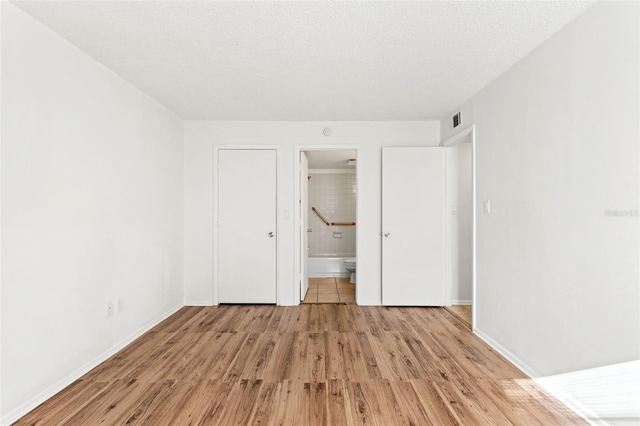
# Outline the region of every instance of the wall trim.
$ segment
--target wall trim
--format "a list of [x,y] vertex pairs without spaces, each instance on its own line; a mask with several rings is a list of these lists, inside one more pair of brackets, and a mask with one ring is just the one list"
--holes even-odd
[[472,300],[470,299],[454,299],[452,302],[453,305],[472,305]]
[[511,363],[519,369],[530,378],[538,377],[540,376],[535,369],[531,367],[510,351],[486,334],[477,328],[474,328],[472,332]]
[[443,140],[441,142],[438,146],[445,147],[449,147],[454,146],[463,142],[470,136],[474,137],[473,136],[475,131],[475,123],[464,128],[459,130],[458,132]]
[[[355,303],[359,306],[383,306],[380,300],[376,300],[373,299],[369,300],[360,300]],[[356,291],[358,287],[356,283]]]
[[153,319],[134,332],[106,350],[79,368],[67,375],[37,395],[2,417],[0,421],[0,425],[5,426],[13,423],[70,385],[79,378],[93,369],[134,341],[142,335],[181,309],[184,305],[181,303],[174,306],[162,314]]
[[204,307],[209,306],[218,306],[211,300],[187,300],[185,299],[183,303],[184,306],[200,306]]

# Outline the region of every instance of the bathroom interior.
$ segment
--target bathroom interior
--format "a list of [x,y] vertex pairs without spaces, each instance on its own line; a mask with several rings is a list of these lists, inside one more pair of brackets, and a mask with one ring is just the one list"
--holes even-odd
[[356,171],[357,167],[356,152],[352,150],[315,150],[302,152],[308,162],[307,180],[301,178],[301,185],[306,185],[307,205],[302,207],[306,212],[307,221],[306,230],[306,240],[302,247],[302,261],[306,263],[306,270],[308,274],[308,289],[304,295],[302,303],[355,303],[355,288],[357,284],[356,251],[356,236],[357,188]]

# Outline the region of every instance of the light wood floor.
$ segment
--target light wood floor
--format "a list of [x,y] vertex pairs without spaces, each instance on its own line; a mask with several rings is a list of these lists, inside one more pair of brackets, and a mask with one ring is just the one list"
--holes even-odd
[[308,291],[304,298],[302,303],[355,303],[355,285],[350,283],[350,279],[339,277],[337,278],[310,278]]
[[470,327],[472,326],[472,305],[454,305],[446,308],[448,310],[454,315],[464,322]]
[[162,323],[16,423],[20,425],[178,425],[382,425],[553,425],[586,424],[473,335],[462,323],[443,308],[406,308],[364,307],[353,304],[310,304],[296,307],[254,306],[186,307]]

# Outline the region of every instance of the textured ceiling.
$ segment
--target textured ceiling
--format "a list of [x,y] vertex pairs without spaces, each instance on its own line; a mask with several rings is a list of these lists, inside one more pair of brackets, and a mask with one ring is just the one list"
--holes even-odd
[[444,116],[485,86],[587,8],[592,3],[580,1],[387,2],[314,1],[294,2],[255,1],[30,1],[13,1],[25,11],[185,119],[240,120],[419,120]]

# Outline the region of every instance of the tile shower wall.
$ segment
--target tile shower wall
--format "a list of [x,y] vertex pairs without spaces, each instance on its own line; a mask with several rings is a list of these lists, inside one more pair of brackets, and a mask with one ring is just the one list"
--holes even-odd
[[315,206],[329,222],[356,222],[356,173],[329,173],[310,170],[309,174],[312,178],[308,180],[309,198],[309,227],[313,230],[309,235],[309,256],[354,256],[356,252],[356,226],[328,226],[310,209]]

